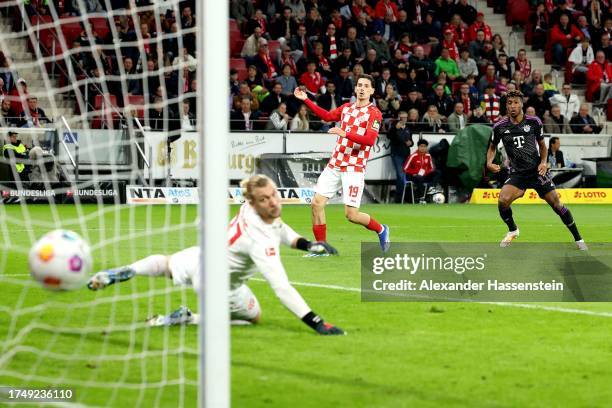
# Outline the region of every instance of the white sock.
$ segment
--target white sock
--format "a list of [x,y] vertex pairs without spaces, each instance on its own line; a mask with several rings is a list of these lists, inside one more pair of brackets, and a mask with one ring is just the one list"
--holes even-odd
[[168,265],[168,256],[162,255],[152,255],[134,263],[130,265],[130,268],[134,270],[137,275],[150,276],[170,276],[170,273]]

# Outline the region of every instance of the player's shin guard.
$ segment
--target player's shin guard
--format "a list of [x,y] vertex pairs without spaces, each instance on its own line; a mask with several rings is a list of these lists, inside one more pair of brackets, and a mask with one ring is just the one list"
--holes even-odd
[[567,207],[563,206],[559,209],[554,207],[554,210],[559,216],[563,222],[572,234],[576,242],[582,239],[580,234],[578,230],[572,215],[570,211]]
[[318,225],[313,225],[312,229],[315,239],[315,241],[326,241],[326,224],[320,224]]
[[504,222],[505,222],[509,229],[509,231],[516,231],[517,227],[513,219],[512,211],[511,207],[505,207],[501,205],[503,204],[498,204],[498,208],[500,216]]

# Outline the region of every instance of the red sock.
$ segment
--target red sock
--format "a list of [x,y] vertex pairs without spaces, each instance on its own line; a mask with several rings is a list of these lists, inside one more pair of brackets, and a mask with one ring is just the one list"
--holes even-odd
[[315,239],[315,241],[326,241],[326,224],[320,224],[318,225],[313,225],[312,229]]
[[367,229],[375,232],[378,234],[380,234],[383,230],[383,228],[381,224],[377,222],[374,218],[371,217],[369,222],[367,226],[366,227]]

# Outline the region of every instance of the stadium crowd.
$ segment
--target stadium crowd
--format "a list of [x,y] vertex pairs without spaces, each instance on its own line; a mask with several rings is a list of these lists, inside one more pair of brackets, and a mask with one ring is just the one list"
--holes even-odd
[[[527,28],[534,49],[547,49],[555,65],[566,69],[566,84],[557,91],[552,75],[533,69],[524,49],[511,56],[502,36],[493,32],[482,15],[466,0],[329,0],[230,0],[231,78],[231,129],[281,129],[325,131],[331,124],[318,122],[292,95],[293,88],[301,85],[322,108],[331,109],[351,100],[356,75],[363,72],[376,77],[375,102],[384,115],[383,132],[397,126],[400,114],[408,115],[407,128],[412,132],[454,132],[471,123],[493,123],[505,114],[505,93],[518,88],[525,96],[525,109],[532,108],[550,129],[593,134],[600,129],[589,125],[593,118],[579,114],[581,101],[572,93],[571,82],[585,84],[587,99],[598,105],[607,103],[611,90],[610,38],[612,34],[611,2],[607,0],[570,1],[562,0],[531,1],[531,17]],[[133,2],[86,0],[87,13],[126,9],[112,18],[83,19],[80,23],[62,24],[62,34],[72,52],[69,67],[57,64],[61,84],[67,83],[71,70],[78,79],[89,79],[81,88],[87,112],[112,108],[113,126],[122,115],[140,117],[154,130],[194,127],[196,72],[194,0],[183,2],[156,15],[151,0],[138,0]],[[46,124],[45,105],[32,112],[26,83],[11,66],[11,56],[0,53],[0,98],[10,100],[2,106],[2,117],[12,126],[37,126]],[[51,21],[49,1],[24,0],[30,26]],[[65,17],[82,15],[78,1],[52,1],[58,15]],[[57,37],[37,33],[44,55],[57,45]],[[107,125],[101,117],[93,117],[92,127]],[[503,12],[504,2],[495,2],[496,11]],[[14,27],[23,27],[19,18],[15,18]]]
[[[87,84],[80,87],[85,109],[89,112],[100,110],[109,112],[110,122],[102,115],[93,117],[91,124],[94,128],[104,126],[110,127],[117,126],[120,120],[135,116],[141,119],[154,130],[169,130],[194,127],[196,74],[195,43],[195,0],[181,1],[178,6],[159,7],[163,12],[156,16],[152,0],[116,1],[87,0],[83,2],[87,9],[80,9],[81,1],[46,1],[24,0],[24,15],[18,7],[13,8],[13,31],[20,31],[30,26],[36,29],[37,44],[28,44],[32,51],[39,46],[43,56],[59,55],[52,67],[61,85],[67,85],[71,79],[86,80]],[[49,121],[30,95],[25,80],[19,77],[9,55],[0,51],[0,99],[7,102],[2,103],[1,119],[7,126],[41,126]],[[39,25],[52,22],[51,5],[65,22],[60,27],[62,32],[52,29],[38,29]],[[86,16],[79,21],[71,17],[93,13],[104,13],[108,8],[119,12],[112,18]],[[61,35],[71,53],[63,53]],[[77,113],[81,113],[77,103]]]
[[575,75],[557,91],[552,74],[533,69],[524,49],[511,56],[503,38],[492,30],[478,11],[465,0],[396,1],[392,0],[339,0],[322,2],[314,0],[260,1],[230,0],[232,51],[230,85],[232,96],[231,128],[235,130],[256,129],[327,130],[331,124],[317,122],[291,94],[295,86],[302,86],[311,98],[327,110],[337,107],[353,98],[354,78],[361,73],[371,74],[376,80],[375,102],[382,112],[384,121],[383,132],[405,123],[398,118],[407,117],[405,124],[411,133],[457,131],[471,123],[493,123],[505,114],[505,94],[516,88],[525,94],[525,109],[534,110],[550,131],[597,134],[600,130],[572,90],[571,81],[587,85],[587,97],[595,97],[594,104],[605,104],[610,97],[612,66],[609,61],[612,24],[609,1],[593,0],[570,3],[563,0],[532,3],[534,24],[529,27],[537,38],[533,44],[534,49],[543,48],[542,41],[549,41],[556,65],[565,67],[567,56],[574,64],[568,67]]

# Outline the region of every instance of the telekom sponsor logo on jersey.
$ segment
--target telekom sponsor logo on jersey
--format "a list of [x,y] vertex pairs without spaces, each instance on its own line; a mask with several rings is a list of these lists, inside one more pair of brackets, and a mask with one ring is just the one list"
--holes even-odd
[[276,252],[275,248],[271,247],[265,249],[266,256],[272,257],[270,256],[276,256]]

